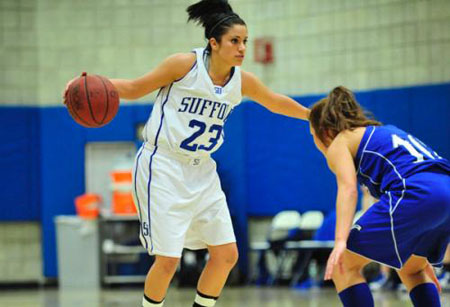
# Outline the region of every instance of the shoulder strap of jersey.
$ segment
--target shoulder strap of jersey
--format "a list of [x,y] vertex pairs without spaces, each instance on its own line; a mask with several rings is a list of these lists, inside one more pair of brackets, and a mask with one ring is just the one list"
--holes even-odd
[[206,52],[205,48],[197,48],[192,51],[194,51],[196,55],[196,59],[198,68],[199,68],[203,71],[205,71],[204,57],[206,56]]

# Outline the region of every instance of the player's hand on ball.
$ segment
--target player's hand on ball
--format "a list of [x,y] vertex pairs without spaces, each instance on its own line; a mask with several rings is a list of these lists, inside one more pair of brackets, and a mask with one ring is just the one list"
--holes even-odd
[[71,83],[77,79],[79,78],[77,77],[72,78],[70,81],[69,80],[66,84],[63,94],[62,99],[63,97],[63,102],[66,106],[67,104],[67,96],[69,87]]
[[346,249],[346,242],[344,241],[337,241],[336,243],[335,241],[335,246],[328,259],[325,273],[324,280],[330,280],[332,277],[333,272],[336,266],[336,264],[339,268],[341,274],[345,273],[343,271],[342,256]]

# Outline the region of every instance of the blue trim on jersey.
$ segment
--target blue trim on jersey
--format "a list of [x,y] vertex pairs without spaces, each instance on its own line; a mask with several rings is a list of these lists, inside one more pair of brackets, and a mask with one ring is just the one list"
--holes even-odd
[[[137,172],[139,164],[139,160],[141,156],[142,152],[144,148],[144,145],[142,145],[137,155],[136,162],[134,178],[134,188],[136,197],[137,205],[139,216],[139,221],[142,222],[142,216],[140,208],[140,204],[138,196],[136,184],[137,180]],[[148,243],[143,233],[143,226],[141,223],[140,227],[140,231],[141,235],[144,239],[145,243],[145,247],[147,250],[148,246]]]
[[[235,68],[233,65],[230,72],[230,76],[226,83],[222,86],[219,87],[224,88],[231,80],[234,75],[235,69]],[[202,57],[204,60],[205,55],[208,53],[209,53],[206,48],[205,50],[204,48]],[[207,74],[212,83],[215,88],[216,86],[209,75],[208,71],[206,71]],[[205,69],[206,70],[206,66]]]
[[[372,184],[377,185],[381,185],[381,183],[377,182],[368,175],[362,172],[361,169],[361,165],[364,154],[365,153],[367,152],[366,149],[371,139],[373,134],[375,131],[375,126],[368,126],[367,128],[366,126],[366,130],[360,143],[356,157],[360,156],[359,160],[356,173],[368,179]],[[372,129],[370,132],[369,128],[371,127]]]
[[173,83],[172,83],[169,88],[167,94],[167,95],[161,107],[161,118],[160,123],[155,139],[154,145],[155,147],[152,154],[151,153],[149,164],[149,178],[147,186],[148,196],[147,208],[148,212],[149,234],[151,246],[151,250],[149,251],[153,252],[153,245],[151,233],[151,202],[150,200],[151,196],[151,192],[152,166],[153,158],[156,153],[158,147],[157,146],[158,137],[161,130],[164,118],[164,107],[168,100]]
[[151,246],[151,250],[149,251],[153,252],[153,244],[151,232],[151,210],[150,212],[151,206],[151,190],[152,170],[152,166],[153,158],[156,153],[157,149],[157,147],[155,147],[152,154],[151,153],[149,164],[149,177],[147,187],[148,194],[147,197],[148,197],[147,202],[148,217],[149,231],[149,235]]
[[173,83],[171,83],[169,88],[168,91],[166,98],[162,104],[161,109],[161,118],[160,123],[155,139],[154,146],[157,147],[157,143],[160,131],[162,127],[164,116],[164,107],[168,100]]
[[[406,189],[406,183],[405,178],[402,177],[393,163],[383,155],[377,152],[365,150],[362,152],[368,153],[376,155],[382,158],[383,159],[392,167],[394,171],[402,182],[403,186],[403,188],[401,192],[401,196],[398,200],[396,204],[392,207],[392,199],[391,192],[389,191],[387,192],[381,191],[388,194],[389,198],[389,210],[391,226],[391,231],[394,244],[395,251],[399,262],[400,264],[400,268],[403,267],[403,263],[400,256],[398,249],[397,241],[396,239],[394,225],[394,219],[393,214],[397,208],[404,196]],[[367,141],[365,148],[366,148],[369,142]],[[375,126],[372,132],[372,134],[375,129]]]
[[231,68],[230,75],[230,76],[226,83],[221,87],[224,88],[231,80],[234,75],[235,71],[235,67],[234,66]]
[[[400,268],[403,267],[403,263],[400,256],[397,244],[396,235],[395,237],[394,220],[393,214],[395,210],[392,207],[392,197],[390,192],[388,192],[389,200],[389,207],[390,205],[389,211],[391,227],[391,232],[395,250],[397,258],[400,264]],[[396,208],[400,201],[403,197],[404,193],[404,191],[402,191],[402,195],[400,199],[398,201],[395,207]]]
[[[385,160],[392,168],[393,169],[395,173],[399,178],[400,179],[404,181],[404,179],[403,178],[398,171],[394,164],[387,158],[383,155],[377,152],[373,151],[366,150],[365,152],[368,153],[370,153],[378,156]],[[403,183],[404,187],[405,185],[403,181]]]
[[[375,126],[372,126],[372,130],[369,135],[369,132],[368,134],[369,128],[370,127],[366,127],[366,130],[360,143],[357,154],[356,156],[358,157],[359,156],[360,157],[357,169],[357,172],[361,171],[360,170],[361,165],[363,156],[366,149],[375,130]],[[362,143],[363,145],[364,143],[364,148],[361,150]],[[366,139],[367,137],[367,141]]]
[[[142,135],[143,137],[144,142],[147,142],[148,141],[147,136],[148,135],[147,130],[149,124],[149,120],[147,118],[147,122],[145,124]],[[161,87],[158,91],[158,92],[156,96],[155,100],[156,102],[159,97],[161,93],[164,88],[165,87]]]
[[[182,80],[183,79],[196,67],[197,63],[197,59],[196,59],[193,64],[189,71],[183,76],[180,78],[175,80],[174,82],[177,82]],[[194,53],[195,55],[195,52]]]
[[[151,233],[151,210],[150,212],[151,206],[151,188],[152,170],[152,166],[153,158],[156,153],[157,149],[157,143],[160,131],[162,127],[164,116],[164,107],[167,102],[169,97],[170,91],[173,85],[173,82],[169,87],[167,95],[161,107],[162,111],[161,112],[161,118],[160,123],[155,139],[154,145],[155,147],[152,154],[151,153],[149,164],[149,177],[147,185],[147,194],[148,192],[147,198],[148,196],[147,203],[148,220],[149,230],[149,235],[151,247],[150,252],[153,252],[153,243]],[[147,244],[146,249],[148,249],[148,245]]]
[[161,87],[158,92],[156,97],[155,100],[157,100],[162,91],[164,87]]

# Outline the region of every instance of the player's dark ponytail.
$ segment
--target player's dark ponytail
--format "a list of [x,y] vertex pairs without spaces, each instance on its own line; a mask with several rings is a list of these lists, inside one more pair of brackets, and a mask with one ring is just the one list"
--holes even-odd
[[371,125],[379,126],[381,123],[371,118],[371,115],[363,110],[356,100],[353,93],[348,89],[342,86],[338,86],[331,91],[327,97],[314,104],[311,110],[309,121],[316,132],[316,134],[324,144],[326,135],[332,139],[340,132],[344,130],[352,130],[358,127],[365,127]]
[[[213,37],[219,42],[223,34],[225,34],[229,28],[235,24],[246,25],[244,21],[235,13],[233,11],[227,0],[202,0],[188,7],[187,10],[189,16],[188,21],[193,21],[202,25],[205,29],[205,38],[208,40]],[[210,50],[209,42],[207,48]]]

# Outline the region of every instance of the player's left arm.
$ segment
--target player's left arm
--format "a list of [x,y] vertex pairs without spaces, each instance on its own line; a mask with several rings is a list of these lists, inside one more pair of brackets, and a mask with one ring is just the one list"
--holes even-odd
[[299,119],[308,120],[309,116],[310,110],[287,96],[280,94],[274,92],[267,87],[253,74],[242,70],[242,95],[250,98],[263,106],[272,112]]
[[335,173],[338,187],[336,206],[336,215],[337,213],[334,248],[328,259],[324,279],[327,280],[331,279],[335,268],[338,267],[342,275],[343,267],[342,256],[347,248],[347,240],[353,220],[356,207],[358,193],[357,188],[356,172],[353,163],[353,159],[346,139],[342,133],[336,137],[328,148],[325,155],[330,169]]
[[333,141],[327,150],[326,155],[328,165],[335,175],[337,183],[338,189],[336,204],[337,221],[336,228],[335,240],[338,241],[346,242],[352,225],[357,203],[358,193],[356,171],[353,160],[347,140],[343,133],[340,133]]

